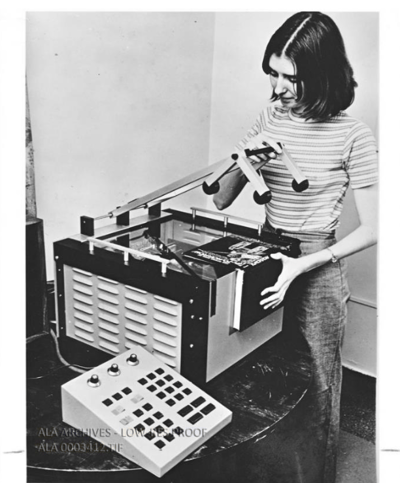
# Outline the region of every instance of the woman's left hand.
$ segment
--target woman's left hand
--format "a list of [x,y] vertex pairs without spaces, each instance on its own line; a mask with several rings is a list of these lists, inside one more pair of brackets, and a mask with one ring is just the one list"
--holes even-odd
[[301,259],[297,259],[289,257],[280,253],[271,254],[271,258],[282,261],[282,270],[274,286],[268,287],[261,292],[261,296],[270,295],[262,299],[260,303],[265,310],[269,308],[274,308],[282,303],[287,290],[294,279],[304,271]]

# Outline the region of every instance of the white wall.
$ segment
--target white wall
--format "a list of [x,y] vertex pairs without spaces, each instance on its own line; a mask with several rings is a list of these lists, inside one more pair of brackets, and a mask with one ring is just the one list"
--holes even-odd
[[[210,160],[222,159],[231,152],[232,148],[246,133],[263,107],[267,104],[271,94],[269,79],[262,71],[261,64],[266,45],[271,35],[291,13],[217,13],[213,70],[210,151]],[[372,248],[349,258],[349,278],[353,301],[350,308],[350,315],[344,347],[345,365],[376,376],[376,249]],[[334,19],[342,33],[350,61],[353,67],[358,85],[355,102],[347,111],[369,125],[378,139],[378,76],[379,72],[378,51],[379,46],[378,31],[378,13],[328,13]],[[226,211],[231,214],[257,220],[264,220],[264,210],[252,201],[252,190],[249,185],[238,199]],[[352,193],[348,192],[338,236],[342,237],[358,224]]]
[[36,186],[38,216],[44,220],[46,259],[48,279],[53,279],[52,242],[79,232],[80,215],[97,216],[107,213],[116,207],[208,164],[210,101],[213,48],[214,14],[203,13],[27,13],[27,75],[35,156]]

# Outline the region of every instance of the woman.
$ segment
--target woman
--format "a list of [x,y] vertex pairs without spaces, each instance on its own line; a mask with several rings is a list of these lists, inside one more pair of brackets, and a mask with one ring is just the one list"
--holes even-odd
[[[301,12],[290,17],[273,35],[267,46],[262,65],[263,70],[270,78],[273,92],[271,105],[263,110],[246,137],[238,146],[238,151],[270,144],[276,151],[262,167],[261,172],[272,194],[272,199],[266,206],[265,230],[280,233],[300,239],[302,255],[296,260],[278,253],[273,257],[282,260],[282,272],[275,286],[263,289],[261,303],[265,309],[279,305],[285,299],[283,330],[290,339],[302,334],[310,346],[314,378],[307,397],[314,410],[320,449],[323,453],[320,475],[315,478],[318,483],[335,481],[336,452],[339,430],[339,413],[341,382],[341,345],[346,317],[346,302],[349,296],[344,258],[376,243],[377,207],[377,160],[375,140],[369,128],[344,112],[353,102],[356,84],[340,32],[331,18],[319,12]],[[339,241],[334,238],[346,191],[350,184],[353,190],[360,223],[357,229]],[[228,207],[242,190],[248,180],[238,171],[233,171],[220,180],[221,189],[213,198],[219,210]],[[292,177],[278,157],[281,150],[278,142],[283,143],[310,183],[308,190],[298,193],[292,190]]]

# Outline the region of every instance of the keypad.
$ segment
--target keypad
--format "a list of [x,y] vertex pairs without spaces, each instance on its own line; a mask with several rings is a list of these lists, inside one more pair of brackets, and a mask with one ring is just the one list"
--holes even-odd
[[204,415],[208,415],[210,413],[215,409],[215,405],[211,403],[208,404],[208,405],[201,409],[201,411]]
[[178,414],[184,417],[185,416],[194,409],[189,405],[186,406],[182,408],[182,409],[178,411]]
[[201,413],[195,413],[194,415],[189,418],[188,417],[188,421],[192,424],[194,424],[196,423],[204,417]]
[[[120,368],[119,373],[109,377],[110,360],[96,368],[99,385],[94,389],[87,384],[88,374],[82,375],[82,380],[70,389],[71,381],[69,381],[66,391],[77,404],[87,407],[87,412],[80,415],[76,414],[72,426],[79,420],[80,427],[84,427],[92,414],[98,417],[99,423],[107,424],[115,434],[121,434],[124,439],[123,445],[128,447],[128,458],[134,461],[143,461],[143,467],[156,474],[163,476],[170,462],[180,462],[189,448],[194,450],[202,444],[205,434],[214,434],[230,417],[229,413],[205,393],[173,370],[155,358],[141,347],[137,346],[126,353],[115,357],[115,365]],[[133,352],[136,358],[137,365],[130,364]],[[157,457],[157,451],[164,451],[163,457]],[[65,398],[64,404],[69,404],[69,399]]]
[[170,419],[166,419],[168,420],[165,420],[163,424],[167,427],[169,428],[170,427],[174,424]]
[[205,398],[201,396],[199,397],[193,401],[192,400],[191,405],[195,407],[196,408],[201,405],[205,402]]
[[120,420],[120,423],[124,425],[127,425],[133,421],[133,420],[130,416],[126,416],[126,417]]

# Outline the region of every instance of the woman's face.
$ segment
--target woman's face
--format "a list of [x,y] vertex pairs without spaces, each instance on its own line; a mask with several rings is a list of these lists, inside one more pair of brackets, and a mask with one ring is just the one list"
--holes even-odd
[[274,54],[270,58],[269,64],[270,70],[270,81],[275,94],[276,94],[284,107],[292,108],[296,106],[297,100],[297,84],[296,69],[292,61],[283,55],[280,57]]

